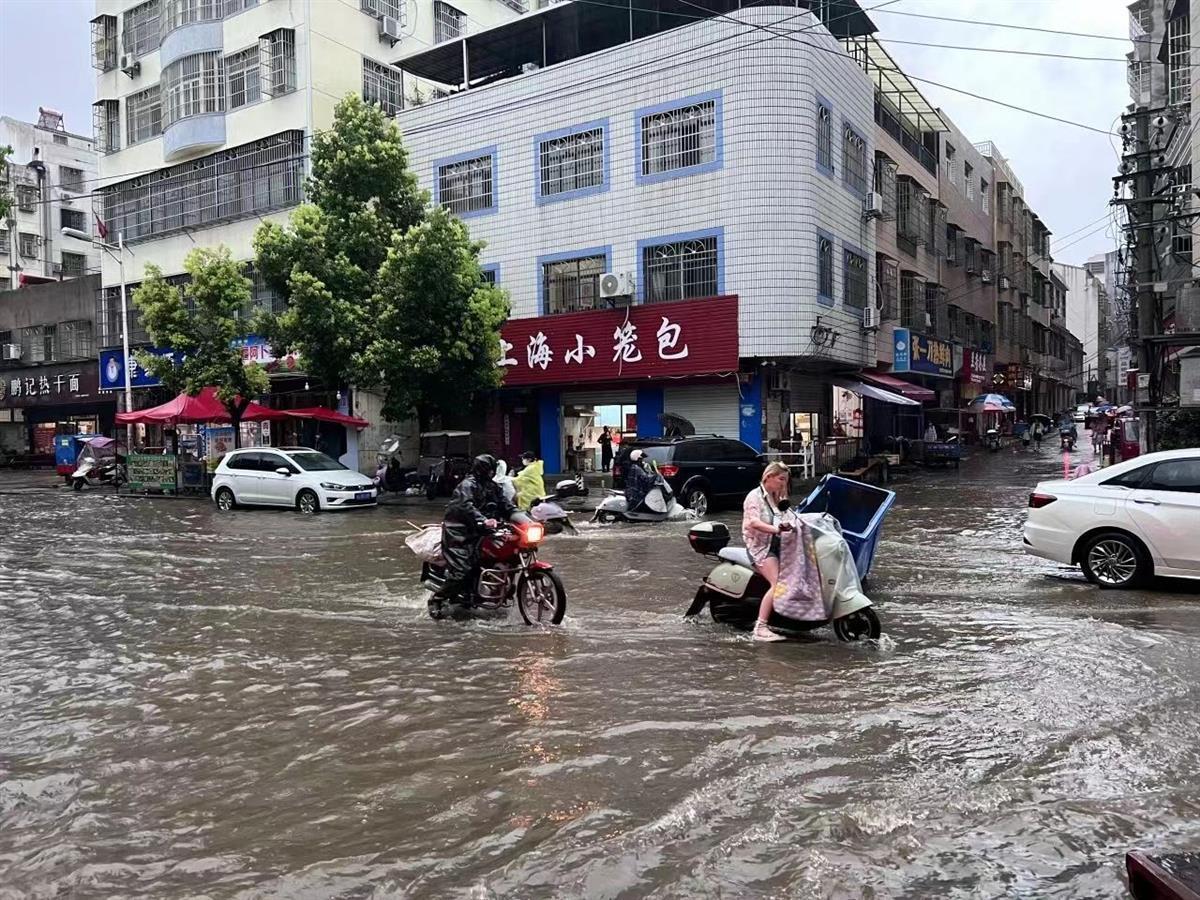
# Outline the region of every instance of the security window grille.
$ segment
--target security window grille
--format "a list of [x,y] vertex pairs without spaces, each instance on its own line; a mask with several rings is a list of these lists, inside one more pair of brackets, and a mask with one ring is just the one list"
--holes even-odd
[[1127,78],[1131,94],[1135,100],[1139,98],[1150,89],[1152,68],[1150,61],[1130,61],[1128,65]]
[[122,48],[124,53],[134,58],[142,56],[156,49],[159,45],[161,36],[160,29],[160,7],[159,0],[149,0],[123,13]]
[[221,222],[260,215],[269,211],[290,207],[301,201],[303,177],[303,143],[300,131],[290,131],[100,189],[103,212],[100,216],[112,234],[123,233],[127,243]]
[[[98,347],[112,347],[122,344],[122,314],[119,285],[100,289],[97,294],[95,324],[95,335]],[[140,311],[130,302],[127,307],[129,318],[129,344],[149,343],[149,338],[142,325]],[[127,296],[131,296],[138,284],[129,284],[127,288]],[[170,277],[166,279],[169,283],[178,283],[184,279]]]
[[645,277],[645,302],[652,303],[708,297],[718,294],[718,273],[719,265],[717,241],[714,236],[666,244],[644,247],[642,260]]
[[964,264],[968,275],[973,275],[979,273],[979,242],[973,239],[967,238],[965,242],[965,253]]
[[59,166],[59,190],[77,193],[82,191],[84,174],[83,170],[76,168],[64,166]]
[[897,264],[893,261],[881,256],[877,256],[876,302],[881,311],[882,319],[894,320],[898,313],[899,272]]
[[435,0],[434,5],[434,33],[435,43],[456,39],[463,35],[466,19],[466,14],[447,3]]
[[833,240],[818,234],[818,294],[822,297],[833,299]]
[[21,232],[18,236],[18,250],[19,256],[28,259],[38,259],[38,251],[39,237],[35,234]]
[[126,131],[127,145],[132,145],[159,135],[163,129],[161,97],[159,84],[127,97],[126,104]]
[[900,320],[902,327],[924,329],[923,315],[924,311],[924,288],[923,281],[914,273],[902,271],[900,279]]
[[476,158],[440,165],[438,171],[438,196],[440,204],[451,212],[461,214],[490,209],[494,206],[493,159],[491,153]]
[[964,180],[966,195],[969,202],[974,203],[976,198],[976,188],[973,167],[964,161]]
[[994,323],[987,321],[981,323],[980,334],[980,349],[986,352],[993,352],[995,347]]
[[864,194],[868,188],[867,159],[867,148],[865,140],[853,129],[847,126],[844,130],[843,137],[843,175],[845,184],[853,191],[859,194]]
[[[60,360],[86,359],[93,356],[94,351],[93,334],[93,323],[89,320],[75,320],[58,323],[55,329],[55,357]],[[68,274],[66,256],[69,254],[64,254],[64,275]]]
[[120,150],[120,127],[119,100],[101,100],[93,104],[93,129],[96,148],[101,154],[108,154]]
[[997,185],[997,198],[998,208],[997,213],[999,222],[1010,225],[1012,217],[1012,190],[1010,184],[1002,182]]
[[35,210],[39,195],[37,185],[19,184],[16,188],[15,193],[17,206],[20,211],[31,212]]
[[947,224],[946,229],[945,245],[946,249],[945,258],[947,265],[955,267],[960,266],[962,262],[962,255],[960,250],[961,238],[961,230],[956,226]]
[[224,14],[224,0],[162,0],[161,31],[163,35],[180,26],[195,23],[220,20]]
[[897,236],[908,244],[908,252],[914,252],[916,245],[926,241],[925,224],[927,210],[928,194],[920,189],[912,179],[902,176],[898,180],[897,227]]
[[958,306],[951,305],[946,308],[947,331],[944,336],[949,340],[954,341],[960,341],[962,336],[962,325],[960,317],[961,310]]
[[599,282],[606,269],[606,257],[600,255],[546,263],[542,266],[543,293],[547,315],[596,309],[599,296]]
[[251,282],[251,297],[249,303],[242,313],[243,318],[252,319],[258,311],[262,311],[273,314],[281,314],[287,310],[287,300],[267,285],[261,273],[251,264],[244,269],[244,274]]
[[1173,175],[1173,182],[1178,203],[1185,210],[1189,210],[1192,205],[1192,165],[1190,163],[1175,168]]
[[953,145],[947,142],[945,145],[945,161],[944,166],[945,176],[948,182],[952,185],[957,185],[957,168],[956,151]]
[[981,179],[980,184],[980,193],[982,209],[985,213],[990,211],[990,190],[988,181],[985,179]]
[[165,105],[163,124],[165,128],[184,118],[223,111],[225,103],[222,59],[218,52],[212,51],[185,57],[164,68],[161,82]]
[[67,278],[78,277],[83,277],[86,273],[86,255],[64,252],[61,255],[61,264],[63,277]]
[[866,308],[868,295],[868,275],[866,258],[848,250],[844,250],[844,277],[845,297],[844,302],[845,306],[857,309]]
[[[926,282],[924,286],[924,307],[918,314],[919,323],[916,327],[923,329],[926,333],[935,336],[944,335],[944,331],[938,328],[939,294],[939,286],[934,283]],[[945,329],[945,314],[942,313],[942,328]]]
[[928,236],[927,249],[939,259],[945,258],[947,254],[947,208],[938,201],[931,199],[929,203],[927,221]]
[[365,12],[377,18],[387,16],[398,19],[402,17],[403,0],[360,0],[360,9]]
[[1168,101],[1171,105],[1188,103],[1190,95],[1190,18],[1186,13],[1168,21],[1167,32],[1168,54]]
[[259,80],[261,93],[267,97],[279,97],[296,89],[296,67],[294,30],[290,29],[278,29],[259,38]]
[[379,104],[386,115],[393,116],[402,109],[401,81],[400,73],[392,68],[369,59],[363,58],[363,97],[366,102]]
[[100,15],[91,20],[93,68],[106,73],[117,66],[118,35],[117,18],[112,15]]
[[896,217],[897,199],[896,194],[897,188],[896,181],[898,168],[896,163],[883,154],[876,154],[873,190],[882,197],[883,213],[882,218],[887,221],[893,221]]
[[493,269],[485,269],[481,271],[481,280],[483,284],[490,286],[495,286],[497,282],[497,272]]
[[1193,244],[1191,226],[1185,223],[1172,222],[1172,237],[1171,241],[1172,253],[1190,262]]
[[246,9],[252,8],[258,5],[259,0],[224,0],[224,9],[223,14],[226,18]]
[[832,117],[830,108],[823,104],[818,104],[816,114],[817,136],[817,165],[833,172],[832,128]]
[[712,100],[641,117],[642,138],[641,157],[642,175],[647,176],[701,165],[716,161],[716,103]]
[[255,46],[226,57],[224,63],[228,95],[227,104],[228,109],[233,110],[256,103],[261,99],[260,78],[260,54],[259,47]]
[[603,182],[604,132],[600,127],[591,130],[552,139],[540,143],[539,152],[540,184],[541,196],[548,196],[600,186]]
[[87,230],[87,219],[85,213],[81,210],[72,209],[64,207],[60,209],[60,226],[63,228],[69,228],[86,232]]
[[29,326],[21,329],[22,360],[29,362],[51,362],[56,359],[55,350],[55,326],[51,324]]
[[4,229],[0,229],[0,254],[7,256],[10,252],[9,235],[9,231]]

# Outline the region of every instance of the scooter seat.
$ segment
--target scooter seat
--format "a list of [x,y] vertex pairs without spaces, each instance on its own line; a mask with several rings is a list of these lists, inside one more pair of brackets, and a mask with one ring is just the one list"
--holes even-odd
[[753,570],[754,566],[748,551],[744,548],[736,547],[727,547],[718,550],[718,557],[723,560],[745,568]]

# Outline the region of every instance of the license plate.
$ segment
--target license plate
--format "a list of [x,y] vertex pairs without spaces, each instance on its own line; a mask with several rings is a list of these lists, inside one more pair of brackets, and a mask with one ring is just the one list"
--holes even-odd
[[360,492],[355,494],[354,499],[357,500],[370,500],[373,496],[371,492]]

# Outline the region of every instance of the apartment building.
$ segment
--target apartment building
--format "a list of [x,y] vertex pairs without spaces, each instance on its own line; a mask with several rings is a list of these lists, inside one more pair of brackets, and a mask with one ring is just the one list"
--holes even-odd
[[99,270],[99,252],[87,241],[62,236],[61,229],[66,226],[89,234],[93,228],[91,206],[87,198],[97,179],[97,158],[91,138],[68,130],[59,111],[41,106],[37,122],[27,123],[8,116],[0,117],[0,146],[13,147],[7,166],[0,166],[0,187],[13,195],[14,203],[6,221],[0,220],[0,259],[6,267],[6,276],[0,283],[2,288],[80,277]]
[[[864,388],[849,376],[876,363],[875,332],[864,326],[876,249],[875,233],[863,206],[873,184],[872,84],[814,13],[793,7],[751,8],[684,24],[650,5],[637,10],[568,3],[548,7],[522,19],[398,60],[404,76],[442,85],[450,95],[398,114],[412,166],[435,200],[461,216],[484,244],[484,269],[512,296],[513,316],[503,331],[505,385],[490,421],[494,445],[507,455],[537,446],[551,469],[562,468],[567,441],[591,449],[600,423],[649,437],[685,421],[698,432],[737,435],[756,449],[830,434],[835,384]],[[851,3],[838,6],[838,35],[874,27]],[[785,23],[803,38],[764,40],[761,28]],[[839,409],[849,427],[862,427],[851,410]]]

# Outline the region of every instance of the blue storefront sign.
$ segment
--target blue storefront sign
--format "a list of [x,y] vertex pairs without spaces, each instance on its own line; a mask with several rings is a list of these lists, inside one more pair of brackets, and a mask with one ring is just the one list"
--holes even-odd
[[955,371],[952,344],[912,332],[908,329],[899,328],[894,331],[893,344],[894,352],[892,369],[896,372],[911,372],[942,377],[953,377]]
[[[123,350],[118,348],[99,351],[99,385],[101,391],[123,390],[125,386],[125,379],[127,368]],[[154,387],[160,385],[160,380],[146,371],[137,359],[137,352],[147,353],[155,356],[168,357],[174,356],[176,363],[181,363],[184,356],[168,349],[152,348],[141,348],[133,352],[128,369],[133,373],[129,384],[133,388]]]

